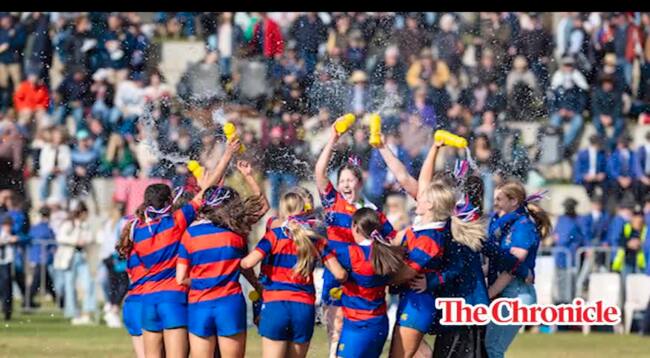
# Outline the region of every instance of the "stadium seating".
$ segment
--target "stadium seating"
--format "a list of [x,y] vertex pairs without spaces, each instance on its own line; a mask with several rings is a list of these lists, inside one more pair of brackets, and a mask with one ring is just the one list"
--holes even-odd
[[650,299],[650,276],[643,274],[628,274],[626,278],[625,287],[625,303],[623,307],[624,311],[624,315],[625,333],[630,333],[632,325],[635,310],[645,310]]
[[[589,287],[587,295],[587,302],[603,301],[604,304],[611,305],[616,305],[620,307],[621,303],[621,276],[617,273],[591,273],[589,281]],[[583,334],[589,334],[592,326],[586,325],[583,328]],[[624,333],[620,326],[620,325],[614,329],[620,333]]]

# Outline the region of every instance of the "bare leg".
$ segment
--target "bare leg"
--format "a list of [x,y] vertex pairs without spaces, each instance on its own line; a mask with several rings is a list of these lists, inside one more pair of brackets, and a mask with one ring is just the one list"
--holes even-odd
[[283,358],[286,356],[288,348],[288,341],[277,341],[262,337],[262,344],[263,358]]
[[288,358],[305,358],[307,355],[309,349],[310,343],[311,342],[303,343],[299,343],[289,342],[288,350],[287,355]]
[[164,356],[163,351],[163,332],[155,332],[143,330],[143,335],[142,337],[144,345],[144,349],[145,357],[150,358],[161,358]]
[[218,336],[218,345],[219,349],[220,357],[225,358],[243,358],[245,355],[246,347],[247,331],[242,332],[232,336]]
[[145,353],[143,337],[141,336],[132,336],[132,342],[133,348],[137,358],[145,358]]
[[187,358],[189,350],[188,343],[188,336],[187,329],[183,327],[184,328],[180,328],[170,329],[164,330],[164,341],[165,353],[166,357],[173,358]]
[[341,307],[329,305],[325,307],[324,311],[327,325],[327,331],[329,339],[330,347],[330,351],[329,358],[335,358],[339,339],[340,337],[343,324],[343,313]]
[[416,330],[411,328],[398,326],[394,331],[393,340],[392,338],[390,357],[405,357],[410,358],[414,357],[420,346],[423,336],[423,334]]
[[192,358],[213,358],[216,347],[216,336],[205,337],[201,337],[193,334],[189,334],[190,354]]

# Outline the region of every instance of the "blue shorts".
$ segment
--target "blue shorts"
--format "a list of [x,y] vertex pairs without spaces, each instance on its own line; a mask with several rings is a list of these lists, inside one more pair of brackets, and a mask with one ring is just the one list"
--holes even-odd
[[220,298],[213,301],[189,304],[188,313],[188,329],[189,333],[202,337],[221,336],[231,336],[247,330],[246,313],[247,309],[245,299],[241,293]]
[[436,316],[435,299],[434,295],[428,292],[421,293],[417,293],[409,290],[400,297],[397,313],[397,323],[399,326],[412,328],[424,334],[426,334],[432,327],[435,321]]
[[130,336],[138,336],[142,335],[142,308],[143,306],[141,300],[130,300],[127,298],[124,303],[122,308],[123,318],[124,324]]
[[344,319],[342,330],[337,349],[337,357],[349,357],[378,358],[381,354],[388,335],[389,328],[388,317],[385,315],[375,319],[360,322]]
[[185,327],[187,326],[187,303],[175,302],[169,302],[155,303],[143,302],[142,311],[142,329],[146,330],[146,331],[159,332],[166,329],[171,329]]
[[263,337],[273,340],[280,341],[288,341],[296,343],[306,343],[310,341],[313,335],[315,320],[315,309],[314,305],[304,303],[287,301],[274,301],[270,302],[265,302],[262,306],[259,327],[259,334]]

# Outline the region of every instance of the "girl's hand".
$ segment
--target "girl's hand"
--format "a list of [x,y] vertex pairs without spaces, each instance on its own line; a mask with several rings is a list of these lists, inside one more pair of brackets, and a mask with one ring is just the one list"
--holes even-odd
[[241,145],[239,138],[236,139],[228,142],[225,151],[228,155],[233,156],[239,149]]
[[427,289],[427,280],[425,276],[426,275],[421,274],[413,278],[409,283],[409,285],[411,289],[418,293],[422,293],[426,291]]
[[436,148],[440,148],[444,146],[445,146],[445,145],[444,141],[436,141],[434,144],[434,145]]
[[337,142],[341,135],[342,134],[339,134],[335,127],[336,121],[331,125],[331,134],[330,141],[334,142],[335,143]]
[[251,176],[253,171],[251,164],[248,161],[244,160],[239,160],[236,165],[238,170],[240,171],[242,175],[247,176]]

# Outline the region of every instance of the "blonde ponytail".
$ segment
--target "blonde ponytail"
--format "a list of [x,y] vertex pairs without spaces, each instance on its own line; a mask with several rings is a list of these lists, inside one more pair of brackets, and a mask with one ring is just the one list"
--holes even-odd
[[302,224],[295,220],[291,220],[287,223],[286,228],[289,232],[289,235],[295,243],[297,250],[297,262],[293,270],[298,274],[304,277],[308,277],[312,273],[315,261],[318,256],[318,251],[312,240],[313,237],[319,237],[316,233],[309,229],[305,228]]
[[465,222],[456,216],[451,216],[451,231],[453,240],[469,248],[474,252],[478,252],[482,249],[483,241],[485,240],[486,232],[486,221],[484,217],[477,220]]

